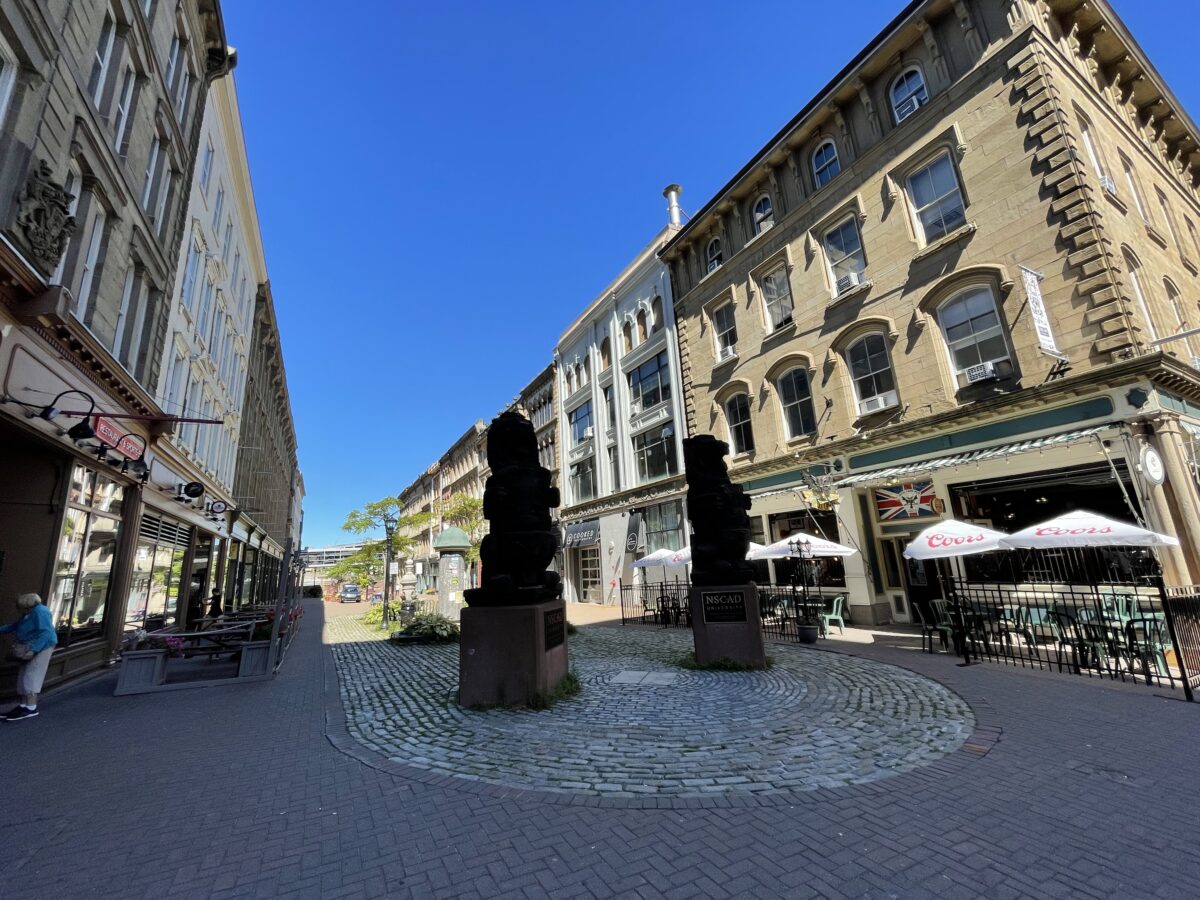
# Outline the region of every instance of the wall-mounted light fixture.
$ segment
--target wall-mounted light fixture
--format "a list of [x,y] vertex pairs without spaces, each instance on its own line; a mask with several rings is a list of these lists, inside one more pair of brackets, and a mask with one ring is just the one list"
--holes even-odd
[[141,442],[141,453],[135,458],[126,457],[121,466],[121,473],[131,472],[144,483],[148,482],[149,474],[149,465],[145,462],[146,444],[145,439],[135,433],[127,433],[119,438],[117,442],[118,446],[128,438]]
[[89,421],[95,410],[95,400],[91,395],[83,391],[75,389],[69,389],[59,393],[51,402],[43,407],[36,413],[36,417],[49,421],[54,420],[61,412],[57,405],[64,395],[73,394],[86,398],[89,404],[89,408],[80,421],[66,431],[66,435],[74,442],[84,441],[95,437],[95,432]]

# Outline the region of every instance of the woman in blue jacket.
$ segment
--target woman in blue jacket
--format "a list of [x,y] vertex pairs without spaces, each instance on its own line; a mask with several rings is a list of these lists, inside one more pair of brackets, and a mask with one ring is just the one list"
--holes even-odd
[[12,632],[15,636],[13,654],[22,660],[17,680],[17,691],[23,702],[4,715],[4,721],[11,722],[38,716],[37,699],[42,687],[52,653],[57,643],[57,636],[49,609],[42,603],[39,594],[27,593],[19,596],[17,602],[18,609],[23,613],[16,623],[0,626],[0,634]]

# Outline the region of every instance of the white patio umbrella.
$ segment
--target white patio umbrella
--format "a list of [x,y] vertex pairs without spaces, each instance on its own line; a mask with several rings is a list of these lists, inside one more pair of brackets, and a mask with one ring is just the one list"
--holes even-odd
[[690,546],[677,551],[671,551],[666,563],[667,566],[674,567],[682,566],[691,563],[692,557],[692,550]]
[[807,541],[813,557],[830,556],[848,556],[857,553],[856,549],[822,538],[802,533],[795,533],[759,550],[751,552],[747,558],[756,560],[767,559],[780,559],[793,556],[791,542],[798,542]]
[[636,561],[631,566],[635,568],[643,568],[651,566],[659,566],[663,567],[663,579],[666,580],[666,567],[669,563],[670,558],[674,555],[675,551],[664,548],[655,551]]
[[1001,540],[1001,549],[1123,546],[1179,546],[1179,540],[1172,536],[1157,533],[1126,522],[1110,519],[1088,511],[1078,510],[1057,517],[1046,522],[1023,529]]
[[946,519],[921,531],[909,544],[903,552],[904,557],[912,559],[936,559],[969,555],[1004,549],[999,542],[1009,537],[1007,534],[977,525],[952,519]]

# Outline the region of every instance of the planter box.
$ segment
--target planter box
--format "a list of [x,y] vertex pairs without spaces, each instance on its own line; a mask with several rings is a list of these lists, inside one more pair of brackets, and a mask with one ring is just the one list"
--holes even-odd
[[241,656],[239,661],[238,678],[261,676],[269,674],[271,640],[263,641],[251,641],[243,643],[240,648]]
[[165,649],[128,650],[122,656],[118,674],[118,683],[113,695],[134,694],[153,690],[164,683],[167,654]]

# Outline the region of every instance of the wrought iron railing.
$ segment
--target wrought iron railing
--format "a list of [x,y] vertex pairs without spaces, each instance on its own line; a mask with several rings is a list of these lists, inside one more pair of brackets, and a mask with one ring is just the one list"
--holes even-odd
[[1182,681],[1187,698],[1190,702],[1195,699],[1195,693],[1200,687],[1200,584],[1166,588],[1164,594],[1163,605],[1172,634]]

